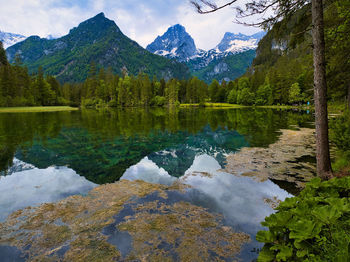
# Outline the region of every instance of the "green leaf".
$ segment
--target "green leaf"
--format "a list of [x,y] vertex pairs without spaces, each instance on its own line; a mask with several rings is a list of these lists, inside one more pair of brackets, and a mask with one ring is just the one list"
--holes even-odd
[[260,242],[269,243],[271,243],[275,241],[275,237],[274,234],[273,234],[269,231],[259,231],[256,236],[256,240]]
[[298,258],[302,258],[306,256],[308,252],[306,251],[308,250],[298,250],[296,254]]
[[291,247],[287,246],[280,246],[279,248],[280,252],[276,255],[277,260],[287,261],[288,259],[292,257],[293,253],[293,249]]
[[290,231],[289,237],[298,241],[300,241],[312,238],[315,236],[313,232],[315,225],[314,226],[314,221],[304,220],[300,220],[290,225],[291,233]]
[[265,246],[264,246],[260,253],[259,252],[258,262],[270,262],[275,260],[275,253]]
[[342,213],[342,212],[338,210],[342,207],[342,203],[338,201],[336,206],[325,206],[314,208],[311,212],[313,215],[324,223],[334,223],[337,219],[341,217]]

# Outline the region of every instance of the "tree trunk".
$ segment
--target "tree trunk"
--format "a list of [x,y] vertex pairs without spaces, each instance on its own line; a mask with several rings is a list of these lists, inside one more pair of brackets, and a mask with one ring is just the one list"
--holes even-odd
[[348,110],[350,110],[350,84],[349,82],[348,87],[347,102]]
[[322,0],[312,0],[312,20],[313,26],[312,30],[313,46],[314,77],[314,90],[315,112],[316,140],[317,175],[323,179],[328,179],[332,177],[332,173],[329,150],[328,127],[327,97],[326,67],[325,62],[325,47],[324,32],[323,9]]

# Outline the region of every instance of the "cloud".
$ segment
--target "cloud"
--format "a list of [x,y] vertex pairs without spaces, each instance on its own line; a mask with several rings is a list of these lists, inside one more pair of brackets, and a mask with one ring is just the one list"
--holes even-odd
[[246,27],[232,23],[234,16],[233,10],[228,8],[219,12],[208,15],[198,15],[189,3],[189,0],[146,0],[148,1],[138,0],[119,1],[111,0],[17,0],[15,2],[6,0],[0,0],[0,30],[15,33],[23,34],[27,36],[32,35],[37,35],[44,37],[50,34],[56,36],[61,36],[67,34],[71,28],[75,27],[81,22],[95,15],[100,12],[104,12],[108,18],[114,20],[123,32],[129,37],[145,47],[150,43],[159,35],[163,34],[169,26],[179,23],[186,27],[187,31],[191,34],[199,48],[206,49],[210,49],[217,45],[222,38],[225,32],[232,32],[236,33],[240,32],[249,34],[257,32],[258,29]]

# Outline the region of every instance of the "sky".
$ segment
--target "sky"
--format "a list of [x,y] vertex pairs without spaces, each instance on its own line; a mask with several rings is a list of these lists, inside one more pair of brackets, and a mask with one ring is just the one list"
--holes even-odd
[[221,40],[225,32],[252,34],[261,30],[257,28],[244,26],[233,23],[235,14],[232,8],[227,8],[214,13],[205,15],[197,14],[194,8],[190,5],[189,0],[11,0],[0,0],[0,30],[5,32],[18,33],[26,36],[35,35],[42,37],[46,37],[49,35],[56,37],[67,35],[70,29],[77,26],[81,22],[92,17],[101,12],[104,12],[106,17],[115,21],[124,34],[130,38],[138,42],[141,46],[145,47],[153,41],[158,35],[162,35],[170,26],[177,24],[181,24],[185,27],[187,32],[193,37],[198,48],[208,50],[215,47]]

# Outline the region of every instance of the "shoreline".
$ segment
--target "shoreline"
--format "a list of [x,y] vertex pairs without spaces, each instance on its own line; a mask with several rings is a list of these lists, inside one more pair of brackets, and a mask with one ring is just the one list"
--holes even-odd
[[76,111],[80,109],[78,107],[62,106],[36,106],[34,107],[0,107],[0,113],[20,113],[47,112],[52,112],[71,111]]

